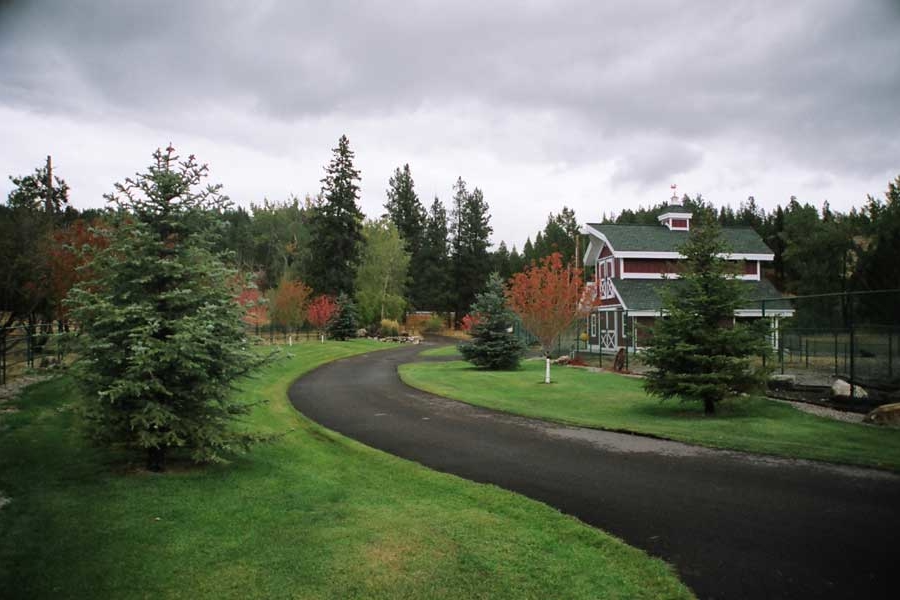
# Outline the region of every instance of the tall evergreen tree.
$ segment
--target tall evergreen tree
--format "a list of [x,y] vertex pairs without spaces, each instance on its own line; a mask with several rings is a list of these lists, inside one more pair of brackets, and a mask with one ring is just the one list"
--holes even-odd
[[[900,250],[900,175],[894,181],[889,183],[884,202],[870,196],[865,211],[871,220],[872,232],[871,244],[861,258],[859,271],[860,287],[870,290],[900,289],[900,262],[897,255]],[[882,324],[900,325],[900,313],[896,305],[896,295],[882,295],[878,294],[862,299],[864,309]]]
[[386,192],[388,200],[384,206],[387,212],[387,216],[395,225],[405,243],[407,252],[414,255],[421,246],[425,228],[426,212],[415,191],[414,181],[411,175],[409,164],[405,164],[402,168],[398,167],[389,181],[389,186]]
[[530,237],[528,237],[523,247],[522,258],[524,265],[528,265],[533,263],[536,259],[534,247],[531,241]]
[[779,289],[783,288],[785,279],[784,258],[785,245],[784,232],[784,212],[780,204],[778,205],[772,220],[772,233],[766,240],[774,255],[773,263],[774,277],[774,282]]
[[497,249],[492,255],[493,271],[497,272],[502,281],[508,281],[512,274],[510,263],[510,253],[506,245],[505,241],[501,241]]
[[522,256],[518,251],[514,244],[509,256],[509,268],[512,275],[522,271],[525,265],[524,260]]
[[651,368],[644,382],[647,391],[664,399],[678,397],[684,400],[703,402],[705,414],[713,414],[717,403],[729,396],[759,388],[765,381],[765,370],[754,366],[754,359],[769,350],[761,321],[753,325],[733,323],[734,311],[742,306],[744,301],[741,283],[735,279],[724,256],[730,251],[722,240],[720,228],[713,215],[702,214],[692,229],[688,241],[678,250],[685,256],[684,269],[663,295],[665,317],[656,321],[649,347],[644,351],[644,360]]
[[426,217],[425,233],[420,254],[420,260],[415,277],[418,281],[429,284],[422,286],[416,307],[422,310],[441,311],[449,310],[449,292],[451,276],[448,242],[448,227],[447,212],[440,200],[436,196]]
[[311,237],[309,262],[305,270],[309,284],[319,293],[353,295],[356,272],[359,260],[362,241],[362,229],[363,215],[358,205],[360,174],[353,166],[354,152],[350,150],[348,138],[343,134],[333,152],[333,158],[325,170],[327,175],[322,180],[322,203],[315,208],[310,221]]
[[490,225],[489,208],[480,189],[476,188],[470,194],[467,190],[465,181],[460,177],[454,187],[455,192],[452,225],[453,242],[452,246],[454,310],[458,320],[466,313],[479,292],[483,289],[490,267],[490,258],[488,250],[490,243],[489,238],[493,230]]
[[398,167],[389,181],[387,192],[388,201],[384,206],[387,212],[387,216],[394,224],[404,242],[406,251],[410,257],[408,294],[411,305],[418,308],[428,296],[431,283],[419,274],[423,267],[423,247],[427,214],[416,193],[409,165],[405,164],[402,169]]

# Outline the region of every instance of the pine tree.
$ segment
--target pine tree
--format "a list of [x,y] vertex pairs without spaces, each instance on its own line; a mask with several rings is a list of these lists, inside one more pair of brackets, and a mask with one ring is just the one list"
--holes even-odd
[[427,286],[422,287],[416,308],[435,311],[446,311],[449,306],[450,266],[448,250],[448,226],[446,209],[436,196],[426,219],[425,233],[418,266],[414,278],[421,282],[428,282]]
[[398,167],[389,181],[389,186],[386,192],[389,201],[383,206],[387,212],[387,216],[394,224],[405,242],[407,251],[413,256],[421,246],[425,228],[426,212],[415,191],[415,186],[411,174],[409,164],[405,164],[402,169]]
[[418,308],[428,295],[428,289],[431,285],[430,281],[419,275],[423,265],[423,251],[427,214],[416,193],[409,165],[405,164],[402,169],[398,167],[389,181],[387,192],[388,202],[384,205],[388,217],[396,227],[404,241],[405,249],[410,257],[409,281],[408,292],[410,303]]
[[318,292],[333,294],[345,293],[352,296],[362,241],[362,229],[363,215],[358,205],[360,174],[353,166],[354,153],[350,150],[349,141],[345,135],[339,139],[338,147],[333,149],[334,156],[326,169],[326,177],[322,179],[322,203],[315,208],[310,220],[311,235],[309,260],[305,270],[309,284]]
[[509,267],[511,275],[513,275],[522,271],[525,265],[525,262],[523,258],[519,253],[515,245],[513,245],[512,249],[509,256]]
[[346,294],[341,294],[337,300],[337,307],[335,315],[328,324],[328,334],[330,338],[341,341],[354,338],[355,339],[359,325],[358,309],[352,299]]
[[125,180],[108,199],[119,208],[114,228],[109,229],[109,246],[95,255],[89,278],[75,286],[69,296],[73,319],[80,325],[80,359],[74,370],[86,393],[83,414],[94,440],[145,451],[149,470],[163,470],[170,449],[186,449],[195,461],[217,461],[233,450],[242,449],[260,437],[231,428],[235,418],[249,413],[250,406],[234,400],[233,381],[259,362],[249,350],[242,322],[243,310],[236,298],[240,290],[235,273],[213,251],[227,199],[220,194],[220,186],[199,187],[208,167],[199,165],[192,156],[181,162],[171,147],[154,153],[155,162],[147,172]]
[[476,296],[484,287],[490,267],[488,249],[490,245],[489,237],[493,230],[489,224],[490,219],[489,208],[480,189],[476,188],[472,193],[468,192],[465,181],[460,177],[454,187],[455,191],[452,229],[453,239],[452,248],[454,309],[458,320],[467,312]]
[[484,291],[478,294],[472,306],[472,315],[474,322],[471,332],[472,342],[459,345],[459,350],[464,359],[477,366],[492,370],[508,370],[517,368],[524,353],[524,346],[517,336],[510,331],[515,321],[515,316],[507,305],[504,284],[497,274],[492,274],[487,282]]
[[506,245],[505,241],[501,241],[497,249],[492,255],[493,271],[497,272],[502,281],[508,281],[512,274],[510,266],[510,253]]
[[536,259],[534,247],[531,241],[530,237],[528,237],[523,247],[522,258],[524,265],[532,264]]
[[714,414],[716,403],[729,396],[753,390],[765,384],[766,374],[763,369],[754,366],[753,360],[768,350],[762,319],[754,324],[733,323],[734,311],[744,304],[742,284],[735,279],[724,256],[728,250],[721,237],[721,231],[713,216],[702,214],[692,229],[688,240],[679,250],[685,258],[679,280],[672,281],[663,294],[664,317],[656,321],[650,344],[643,356],[645,363],[651,367],[644,382],[646,391],[662,398],[679,397],[683,400],[703,402],[705,414]]

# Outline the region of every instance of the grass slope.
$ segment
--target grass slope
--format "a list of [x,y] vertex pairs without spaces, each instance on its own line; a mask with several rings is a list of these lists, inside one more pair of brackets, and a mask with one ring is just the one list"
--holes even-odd
[[326,361],[386,346],[377,343],[350,342],[294,345],[292,358],[273,364],[243,386],[243,396],[270,401],[255,411],[250,426],[287,434],[230,464],[200,469],[183,467],[160,476],[127,468],[123,456],[88,447],[80,437],[71,408],[76,399],[70,380],[63,378],[30,388],[16,403],[21,412],[0,415],[0,489],[13,500],[0,511],[0,597],[13,598],[691,598],[667,565],[544,505],[494,487],[475,484],[381,453],[321,428],[302,417],[287,403],[286,388],[295,377]]
[[440,395],[497,410],[589,427],[637,432],[707,446],[900,470],[900,431],[839,422],[801,412],[788,405],[751,397],[725,401],[718,406],[716,417],[703,416],[701,403],[661,402],[644,394],[640,380],[609,373],[594,373],[581,369],[553,367],[553,384],[543,385],[543,361],[525,361],[521,370],[509,372],[481,371],[461,361],[440,363],[413,363],[400,366],[400,375],[406,384]]

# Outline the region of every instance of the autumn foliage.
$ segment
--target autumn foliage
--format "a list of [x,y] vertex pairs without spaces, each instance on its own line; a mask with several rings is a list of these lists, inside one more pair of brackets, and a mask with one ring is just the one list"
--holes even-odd
[[48,272],[47,293],[57,319],[65,319],[67,311],[63,301],[72,287],[77,283],[91,278],[88,265],[97,251],[106,248],[109,244],[109,238],[99,231],[103,224],[99,220],[89,223],[79,218],[66,228],[56,230],[52,235],[48,250]]
[[273,292],[270,310],[270,317],[273,322],[283,327],[299,329],[307,317],[307,304],[312,292],[311,288],[301,281],[284,279]]
[[334,299],[326,295],[320,295],[313,300],[309,305],[307,311],[307,319],[318,331],[323,331],[337,310],[338,306]]
[[268,323],[268,308],[265,297],[257,287],[243,288],[237,298],[237,302],[245,308],[244,322],[252,326],[258,327]]
[[557,337],[579,317],[587,313],[590,307],[590,303],[585,301],[585,288],[582,276],[582,270],[562,263],[561,253],[556,252],[533,264],[511,278],[507,294],[507,300],[511,308],[518,316],[526,329],[538,338],[544,352],[548,355]]
[[471,332],[474,327],[479,323],[479,318],[477,314],[467,314],[462,318],[461,323],[461,329],[467,333]]

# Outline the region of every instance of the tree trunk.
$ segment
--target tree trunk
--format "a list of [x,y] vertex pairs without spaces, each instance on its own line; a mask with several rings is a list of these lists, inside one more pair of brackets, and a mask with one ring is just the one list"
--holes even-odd
[[709,415],[715,414],[715,402],[710,399],[704,399],[704,414]]
[[154,472],[161,472],[165,470],[165,461],[166,447],[152,447],[147,449],[147,470]]
[[551,383],[550,376],[550,367],[551,361],[549,355],[545,358],[545,379],[544,383],[547,384]]

